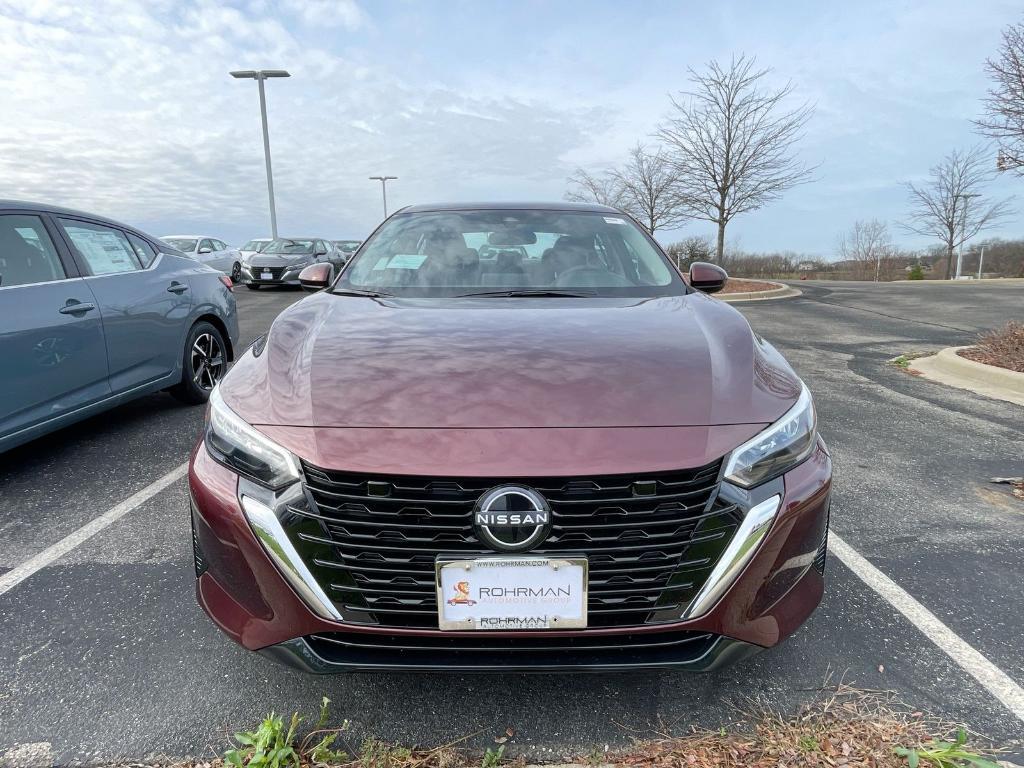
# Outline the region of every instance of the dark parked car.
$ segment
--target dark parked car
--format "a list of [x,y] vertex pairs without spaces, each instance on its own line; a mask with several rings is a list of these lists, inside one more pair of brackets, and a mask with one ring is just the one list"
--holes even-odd
[[551,204],[407,207],[384,222],[332,283],[327,265],[307,266],[300,279],[316,293],[290,306],[224,378],[211,397],[208,424],[189,462],[198,601],[218,626],[243,646],[309,672],[400,669],[496,671],[666,667],[707,671],[782,642],[812,613],[823,593],[831,477],[831,458],[817,431],[812,396],[781,355],[730,306],[707,295],[723,288],[727,277],[716,265],[694,264],[685,283],[658,245],[630,218],[611,207]]
[[104,218],[56,207],[0,200],[0,358],[5,366],[0,378],[0,452],[141,395],[165,389],[187,403],[204,403],[231,361],[238,338],[235,302],[228,278],[138,230]]
[[277,238],[270,243],[260,252],[254,254],[242,264],[241,279],[249,289],[256,290],[263,286],[287,285],[299,286],[298,273],[309,264],[330,262],[337,270],[344,264],[331,241],[320,238]]

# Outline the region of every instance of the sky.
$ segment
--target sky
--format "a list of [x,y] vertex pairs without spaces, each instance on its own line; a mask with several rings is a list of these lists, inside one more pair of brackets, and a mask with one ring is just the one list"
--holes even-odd
[[[0,197],[51,202],[105,215],[160,234],[209,234],[237,244],[270,231],[256,82],[230,78],[232,69],[287,68],[292,78],[268,81],[267,99],[280,234],[362,239],[383,217],[379,183],[366,177],[383,174],[400,177],[388,187],[390,209],[413,203],[468,200],[561,200],[574,167],[596,171],[622,161],[636,140],[649,141],[670,110],[670,95],[687,88],[688,69],[743,53],[772,69],[766,86],[793,84],[792,106],[809,101],[816,109],[796,153],[815,169],[812,181],[730,224],[727,239],[746,251],[790,250],[834,258],[838,236],[860,218],[887,220],[896,241],[907,248],[926,247],[929,241],[898,229],[907,211],[906,181],[922,181],[944,154],[982,142],[971,125],[988,85],[983,62],[997,51],[1001,28],[1024,18],[1019,2],[989,0],[920,2],[664,2],[492,0],[242,0],[225,4],[200,0],[90,0],[77,4],[47,0],[0,1]],[[1024,180],[1003,174],[985,192],[996,197],[1014,196],[1014,217],[986,235],[1024,236]],[[696,221],[656,235],[664,244],[689,234],[712,234],[714,225]]]

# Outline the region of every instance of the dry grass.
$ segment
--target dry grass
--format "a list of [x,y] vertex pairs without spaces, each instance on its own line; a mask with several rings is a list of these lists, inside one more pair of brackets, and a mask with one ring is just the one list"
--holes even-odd
[[[681,737],[669,734],[668,726],[627,748],[610,752],[601,750],[575,760],[578,765],[647,766],[654,768],[858,768],[908,768],[907,758],[897,755],[897,748],[934,749],[939,741],[951,740],[956,728],[895,703],[892,692],[859,690],[842,684],[821,692],[817,700],[789,718],[752,705],[749,711],[739,713],[740,725],[714,732],[697,730]],[[348,744],[341,730],[334,748],[347,750],[348,755],[337,754],[322,762],[298,744],[296,763],[289,762],[286,768],[500,768],[521,768],[527,762],[521,757],[512,759],[499,753],[485,756],[464,748],[466,741],[482,734],[478,733],[433,749],[407,749],[371,739],[361,745]],[[122,763],[116,768],[225,768],[222,758],[205,760]],[[920,757],[921,768],[935,768],[938,764],[924,752]],[[962,753],[977,758],[978,746],[970,742]],[[493,740],[502,744],[515,734],[510,730]],[[968,765],[962,757],[944,765]],[[303,742],[310,743],[310,733]]]
[[963,357],[978,362],[1024,373],[1024,324],[1011,320],[1003,328],[983,334],[979,337],[977,345],[960,350],[958,354]]

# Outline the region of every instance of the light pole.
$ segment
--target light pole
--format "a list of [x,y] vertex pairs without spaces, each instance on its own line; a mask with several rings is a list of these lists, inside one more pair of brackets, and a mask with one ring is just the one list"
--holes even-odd
[[384,218],[386,219],[388,215],[387,210],[386,182],[390,180],[397,180],[397,176],[377,176],[367,177],[371,180],[377,180],[381,181],[384,212]]
[[288,71],[280,70],[245,70],[230,72],[231,76],[238,79],[255,79],[258,84],[262,125],[262,129],[268,189],[272,238],[277,239],[278,235],[269,140],[264,81],[269,78],[291,77]]
[[967,208],[971,198],[981,197],[980,193],[968,193],[959,196],[965,200],[961,215],[961,232],[957,260],[956,270],[954,279],[958,279],[961,277],[963,253],[963,246],[965,238]]

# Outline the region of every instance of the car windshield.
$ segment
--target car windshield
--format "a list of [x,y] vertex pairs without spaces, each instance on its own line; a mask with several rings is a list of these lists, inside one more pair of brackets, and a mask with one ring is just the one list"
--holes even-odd
[[314,249],[314,241],[307,239],[292,239],[280,238],[271,242],[262,252],[269,254],[282,254],[295,255],[312,254]]
[[579,211],[499,210],[416,212],[395,215],[373,234],[335,286],[335,292],[364,291],[413,297],[492,295],[651,296],[686,293],[686,288],[678,274],[644,232],[625,215]]
[[360,245],[361,241],[353,240],[338,240],[333,243],[340,249],[346,251],[353,251]]
[[193,238],[180,238],[166,237],[161,239],[161,240],[177,250],[185,252],[191,252],[196,249],[197,239]]
[[269,241],[263,240],[250,240],[243,245],[240,250],[247,251],[261,252],[269,245]]

